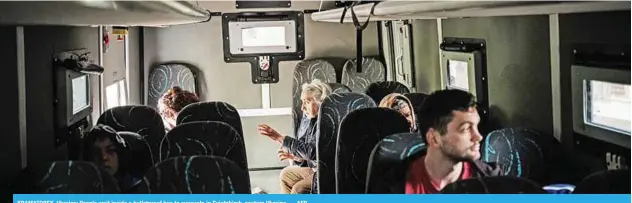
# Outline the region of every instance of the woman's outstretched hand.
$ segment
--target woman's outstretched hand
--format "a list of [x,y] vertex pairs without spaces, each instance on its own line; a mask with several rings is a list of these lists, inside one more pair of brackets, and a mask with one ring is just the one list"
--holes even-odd
[[270,138],[271,139],[280,143],[284,143],[283,142],[285,136],[283,136],[280,134],[275,130],[269,126],[265,124],[261,124],[258,126],[258,130],[260,134]]
[[299,158],[288,152],[286,152],[282,149],[279,149],[278,154],[279,161],[282,161],[290,159],[298,162],[302,162],[304,160],[300,158]]

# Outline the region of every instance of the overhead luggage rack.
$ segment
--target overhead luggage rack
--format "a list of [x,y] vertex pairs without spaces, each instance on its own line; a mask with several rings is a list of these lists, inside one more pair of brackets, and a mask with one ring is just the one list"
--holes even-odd
[[[372,14],[371,13],[373,3],[354,6],[353,9],[358,19],[366,21],[369,16],[371,16],[370,21],[380,21],[414,19],[433,19],[452,18],[475,17],[512,16],[557,14],[570,13],[600,12],[607,11],[630,10],[630,1],[594,1],[590,2],[530,1],[384,1],[376,4]],[[349,23],[353,22],[351,12],[343,12],[346,8],[339,8],[313,13],[311,16],[313,21],[330,22],[340,22],[343,14],[344,13],[344,22]]]

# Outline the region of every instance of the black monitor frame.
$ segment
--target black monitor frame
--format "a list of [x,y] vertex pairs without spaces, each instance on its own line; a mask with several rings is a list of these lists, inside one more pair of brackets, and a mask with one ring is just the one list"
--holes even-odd
[[[54,110],[55,140],[55,146],[58,146],[70,139],[69,133],[75,127],[84,125],[89,117],[92,113],[93,108],[91,100],[92,91],[91,88],[91,78],[89,74],[78,72],[79,71],[72,70],[65,66],[63,62],[66,59],[59,58],[55,58],[53,63],[54,73]],[[88,102],[86,107],[75,113],[73,111],[73,100],[72,83],[73,79],[77,78],[86,76],[87,100]]]
[[571,78],[572,83],[571,88],[573,104],[573,130],[577,133],[581,135],[616,145],[630,149],[631,136],[620,132],[610,130],[585,123],[586,113],[585,109],[587,102],[584,94],[585,88],[585,81],[589,81],[593,80],[600,81],[623,84],[631,84],[630,74],[630,70],[608,68],[584,65],[571,65],[572,79]]

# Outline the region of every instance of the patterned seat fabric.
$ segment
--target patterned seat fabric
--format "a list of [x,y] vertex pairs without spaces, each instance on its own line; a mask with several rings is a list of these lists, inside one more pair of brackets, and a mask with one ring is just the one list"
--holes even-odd
[[546,194],[547,192],[540,187],[537,183],[524,178],[508,176],[489,176],[491,177],[476,178],[461,180],[450,184],[443,188],[440,192],[444,194]]
[[338,129],[343,118],[350,112],[357,109],[376,107],[375,103],[371,98],[364,94],[358,93],[335,93],[330,95],[322,102],[317,123],[317,132],[318,136],[317,147],[317,165],[318,171],[316,180],[313,187],[318,189],[318,194],[334,194],[336,191],[335,176],[335,160]]
[[159,113],[151,107],[138,105],[130,105],[128,106],[121,106],[112,108],[107,110],[101,115],[97,121],[98,124],[103,124],[111,127],[118,132],[119,131],[124,131],[137,133],[145,139],[149,145],[153,156],[153,163],[157,163],[159,157],[157,156],[159,149],[161,140],[162,140],[165,134],[165,130],[162,119]]
[[25,171],[26,180],[22,183],[26,185],[26,191],[32,194],[115,194],[120,192],[116,180],[104,170],[89,162],[77,161],[60,161],[33,167]]
[[305,60],[298,63],[295,68],[293,73],[292,96],[292,101],[293,107],[292,109],[294,125],[294,133],[296,134],[299,128],[304,117],[302,113],[301,108],[302,103],[300,99],[303,84],[311,82],[314,79],[318,79],[325,83],[336,83],[336,74],[334,66],[326,60],[318,59],[312,60]]
[[247,172],[242,169],[233,162],[225,158],[212,156],[192,156],[186,157],[176,157],[168,159],[160,163],[148,171],[138,188],[138,193],[147,194],[247,194],[251,193],[249,180],[247,176]]
[[588,176],[581,181],[575,188],[573,192],[575,194],[630,194],[631,188],[630,179],[631,181],[631,174],[630,169],[620,169],[616,170],[607,170],[594,173]]
[[338,83],[327,83],[331,88],[332,89],[332,93],[345,93],[352,92],[350,88],[342,84]]
[[152,160],[158,156],[158,152],[152,152],[150,146],[149,142],[140,135],[136,133],[132,132],[118,132],[119,136],[125,140],[126,148],[131,156],[128,163],[120,163],[128,165],[125,167],[131,175],[136,178],[141,179],[148,170],[155,164]]
[[486,137],[482,144],[483,151],[481,159],[486,162],[495,162],[501,165],[506,175],[526,178],[534,181],[541,185],[547,185],[556,182],[557,176],[564,172],[559,170],[557,166],[561,155],[559,147],[555,147],[556,142],[555,138],[540,133],[534,130],[523,128],[506,128],[490,132]]
[[377,104],[379,104],[382,99],[389,94],[394,93],[398,93],[402,94],[409,93],[409,89],[405,85],[395,81],[379,81],[381,82],[376,82],[369,85],[365,91],[365,93],[373,99],[376,103]]
[[235,163],[243,170],[248,170],[245,146],[243,141],[237,131],[226,123],[214,121],[197,121],[178,125],[168,132],[161,146],[161,159],[166,159],[180,156],[209,155],[227,158]]
[[349,59],[344,65],[342,74],[341,83],[347,86],[354,92],[365,92],[366,88],[372,83],[378,82],[386,80],[386,70],[383,64],[379,61],[373,58],[364,57],[362,65],[362,72],[357,72],[357,66],[356,59]]
[[392,134],[409,132],[409,125],[405,117],[395,110],[384,108],[365,108],[352,111],[341,122],[337,140],[336,171],[337,194],[365,194],[367,171],[370,156],[373,149],[377,143],[385,137]]
[[191,69],[194,67],[188,64],[174,63],[170,63],[166,64],[161,64],[152,69],[149,76],[148,101],[147,102],[150,107],[157,109],[157,105],[160,98],[166,91],[175,86],[179,86],[184,90],[195,93],[197,96],[197,80],[195,72]]
[[387,136],[377,143],[371,153],[368,166],[368,177],[365,190],[367,194],[405,194],[405,189],[406,173],[411,162],[423,156],[426,152],[425,137],[415,133],[400,133]]
[[242,141],[243,139],[243,130],[240,116],[236,108],[225,102],[213,101],[211,102],[200,102],[188,105],[180,111],[176,119],[177,126],[178,125],[189,122],[202,121],[216,121],[225,123],[229,125],[235,129],[239,134]]

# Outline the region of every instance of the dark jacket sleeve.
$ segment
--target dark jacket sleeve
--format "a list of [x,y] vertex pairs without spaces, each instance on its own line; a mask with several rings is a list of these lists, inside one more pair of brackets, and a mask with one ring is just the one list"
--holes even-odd
[[286,136],[282,144],[292,155],[297,156],[303,159],[308,161],[315,160],[315,154],[316,152],[315,143],[310,142],[313,135],[305,135],[298,139],[292,137]]

